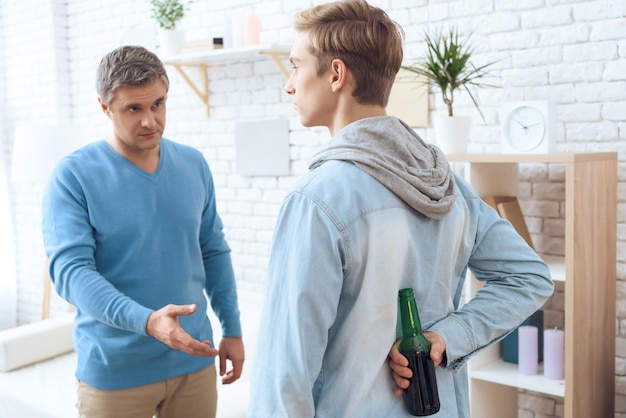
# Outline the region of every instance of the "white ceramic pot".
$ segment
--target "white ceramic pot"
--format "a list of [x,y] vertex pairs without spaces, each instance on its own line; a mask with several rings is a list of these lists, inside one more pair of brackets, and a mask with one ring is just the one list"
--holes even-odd
[[162,55],[167,57],[172,56],[179,54],[181,50],[185,40],[185,32],[182,30],[163,30],[159,32],[159,47]]
[[466,153],[469,136],[471,117],[467,116],[456,116],[452,117],[444,116],[434,116],[434,123],[436,142],[445,154],[453,154]]

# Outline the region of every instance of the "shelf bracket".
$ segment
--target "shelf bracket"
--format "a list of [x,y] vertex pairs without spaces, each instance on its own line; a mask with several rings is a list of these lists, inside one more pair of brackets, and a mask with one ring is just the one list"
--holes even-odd
[[269,56],[283,75],[288,80],[290,76],[290,72],[284,64],[281,58],[284,58],[289,56],[288,52],[277,51],[273,50],[264,50],[259,52],[261,54]]
[[[182,77],[192,90],[198,97],[204,105],[205,114],[208,118],[210,116],[209,97],[209,90],[208,67],[211,62],[189,63],[181,62],[178,59],[178,62],[165,62],[165,64],[173,66]],[[282,60],[290,55],[288,50],[270,47],[269,48],[257,50],[258,54],[268,56],[274,62],[276,66],[287,80],[290,76],[290,72]],[[200,73],[200,80],[199,85],[192,79],[186,71],[185,67],[198,68]]]
[[199,88],[194,82],[188,75],[183,68],[183,65],[179,64],[171,64],[179,73],[202,102],[204,106],[205,114],[208,118],[210,114],[209,99],[208,76],[208,66],[205,64],[186,64],[186,66],[192,67],[196,67],[199,69],[201,78],[200,81],[201,84]]

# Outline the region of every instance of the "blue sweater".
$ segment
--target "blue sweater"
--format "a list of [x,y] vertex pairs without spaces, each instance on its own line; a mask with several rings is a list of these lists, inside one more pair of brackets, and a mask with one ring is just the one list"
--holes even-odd
[[74,336],[75,351],[78,355],[77,378],[94,387],[106,390],[124,389],[194,372],[211,365],[215,358],[196,357],[171,348],[146,334],[147,319],[151,313],[169,304],[197,304],[198,310],[192,315],[179,317],[181,326],[195,339],[213,341],[212,329],[207,314],[207,295],[222,327],[224,336],[241,336],[235,281],[229,249],[222,231],[222,223],[217,213],[212,176],[200,151],[162,138],[159,163],[155,173],[149,174],[121,156],[104,141],[90,144],[63,159],[52,174],[43,199],[43,231],[45,248],[50,261],[50,274],[58,294],[77,308]]

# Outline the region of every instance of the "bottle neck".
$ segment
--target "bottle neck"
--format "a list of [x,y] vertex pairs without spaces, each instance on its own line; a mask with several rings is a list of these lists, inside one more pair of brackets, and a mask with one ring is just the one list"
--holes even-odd
[[416,303],[412,289],[402,289],[399,294],[399,305],[401,317],[403,336],[406,337],[420,335],[422,334],[422,330]]

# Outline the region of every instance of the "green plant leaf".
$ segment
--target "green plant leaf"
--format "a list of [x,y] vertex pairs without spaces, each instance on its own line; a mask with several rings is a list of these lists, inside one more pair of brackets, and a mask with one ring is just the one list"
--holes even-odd
[[461,39],[457,29],[452,27],[448,32],[437,32],[433,37],[425,32],[424,39],[427,50],[426,57],[421,62],[401,67],[424,78],[428,83],[439,88],[442,94],[443,100],[447,107],[448,116],[454,116],[453,110],[454,96],[455,91],[462,87],[469,95],[472,101],[479,112],[484,122],[485,120],[476,98],[469,87],[496,87],[495,85],[481,81],[489,75],[488,68],[498,61],[494,61],[478,67],[474,66],[470,60],[474,50],[469,45],[467,39]]
[[189,0],[184,2],[180,0],[149,0],[152,7],[152,13],[151,18],[155,19],[159,25],[159,27],[165,30],[174,30],[179,22],[184,16],[185,12],[189,7],[193,0]]

